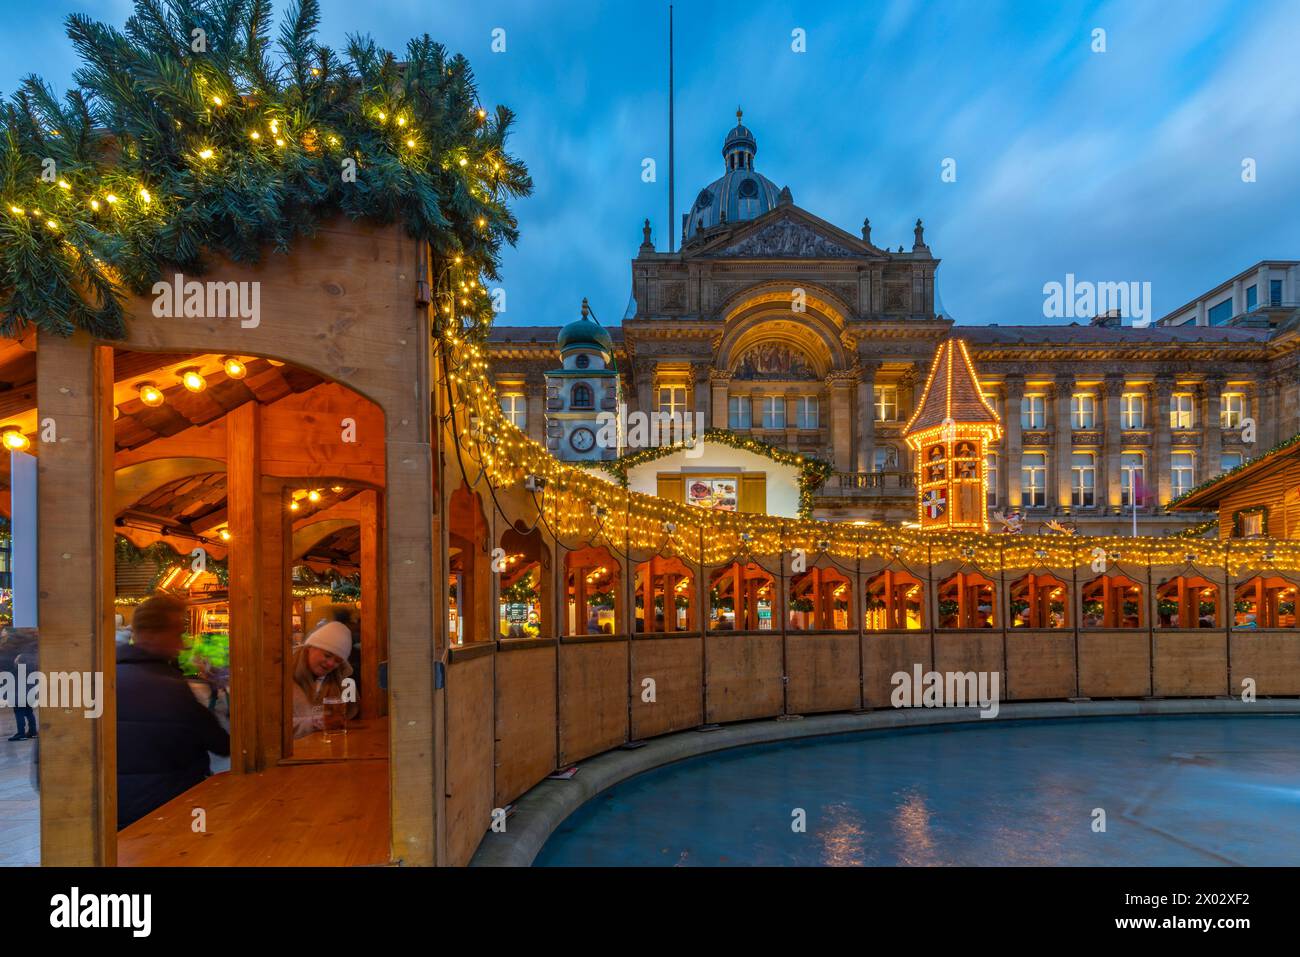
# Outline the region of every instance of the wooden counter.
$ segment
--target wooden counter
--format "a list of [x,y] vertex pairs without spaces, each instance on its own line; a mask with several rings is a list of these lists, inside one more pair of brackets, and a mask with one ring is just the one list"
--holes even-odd
[[335,732],[331,733],[327,742],[324,732],[317,732],[293,741],[291,756],[282,760],[281,764],[309,762],[373,759],[385,760],[388,756],[388,723],[386,718],[348,721],[348,730],[346,734]]
[[[252,774],[216,774],[118,833],[118,861],[121,866],[353,866],[388,864],[390,858],[388,762],[358,759],[354,761],[282,766]],[[206,810],[206,833],[192,832],[194,808]]]

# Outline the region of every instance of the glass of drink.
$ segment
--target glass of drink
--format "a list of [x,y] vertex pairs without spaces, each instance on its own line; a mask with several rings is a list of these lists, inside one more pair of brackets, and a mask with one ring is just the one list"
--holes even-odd
[[325,741],[330,741],[333,735],[346,735],[347,731],[346,722],[346,705],[341,697],[330,697],[323,700],[322,724]]

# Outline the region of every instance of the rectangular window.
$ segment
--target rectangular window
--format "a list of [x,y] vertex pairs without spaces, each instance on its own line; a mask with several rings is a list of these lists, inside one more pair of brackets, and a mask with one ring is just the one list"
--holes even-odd
[[521,430],[525,430],[527,419],[526,398],[523,394],[513,393],[505,393],[500,396],[500,407],[506,419]]
[[1121,427],[1125,429],[1139,429],[1144,428],[1144,417],[1145,396],[1140,393],[1126,393],[1121,396]]
[[1241,513],[1238,517],[1238,537],[1262,537],[1265,533],[1265,514],[1263,510]]
[[1281,306],[1282,298],[1282,280],[1270,280],[1270,304],[1274,306]]
[[1173,452],[1171,459],[1171,494],[1176,497],[1190,490],[1195,485],[1195,457],[1193,452],[1189,451]]
[[1174,393],[1170,399],[1170,427],[1174,429],[1186,429],[1194,427],[1195,422],[1194,409],[1194,396],[1190,393]]
[[898,420],[898,391],[895,385],[883,385],[874,387],[875,421],[890,422]]
[[1022,429],[1033,430],[1040,430],[1046,428],[1046,396],[1039,394],[1029,394],[1022,397],[1021,423]]
[[1220,459],[1220,471],[1223,472],[1231,471],[1241,465],[1243,461],[1243,453],[1239,452],[1222,452]]
[[658,411],[667,414],[683,415],[686,411],[686,386],[661,386],[658,391]]
[[729,407],[728,414],[728,427],[733,430],[740,429],[750,429],[752,425],[752,403],[749,396],[730,396],[728,402]]
[[1024,453],[1022,460],[1022,502],[1027,507],[1046,507],[1047,455],[1041,452]]
[[1220,418],[1220,424],[1222,429],[1238,429],[1242,427],[1242,422],[1245,415],[1245,409],[1246,397],[1244,393],[1232,393],[1226,392],[1221,395]]
[[819,401],[817,396],[803,396],[798,398],[796,406],[797,418],[797,428],[804,430],[816,430],[819,426]]
[[785,396],[764,396],[762,400],[762,428],[772,430],[785,428]]
[[1090,508],[1095,505],[1096,457],[1094,453],[1086,452],[1077,452],[1072,455],[1071,467],[1072,485],[1072,506],[1082,508]]
[[1232,318],[1232,300],[1229,298],[1209,309],[1208,316],[1209,325],[1213,326],[1217,326],[1225,324]]
[[1253,284],[1246,289],[1246,307],[1247,311],[1255,310],[1257,303],[1257,286]]
[[1144,473],[1144,455],[1140,452],[1124,452],[1121,456],[1121,496],[1122,506],[1131,507],[1135,501],[1134,493],[1136,488],[1136,501],[1138,505],[1144,505],[1146,497]]
[[1079,393],[1071,396],[1071,411],[1072,427],[1076,430],[1093,429],[1095,425],[1095,397],[1089,393]]
[[997,453],[989,451],[986,455],[987,503],[987,507],[994,508],[998,506],[998,478],[999,474]]

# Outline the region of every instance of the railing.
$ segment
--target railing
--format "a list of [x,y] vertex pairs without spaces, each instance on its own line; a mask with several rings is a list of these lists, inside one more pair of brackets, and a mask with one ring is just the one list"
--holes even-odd
[[874,471],[870,472],[835,472],[820,492],[827,494],[851,494],[855,493],[874,494],[883,494],[909,492],[915,488],[915,477],[911,471]]

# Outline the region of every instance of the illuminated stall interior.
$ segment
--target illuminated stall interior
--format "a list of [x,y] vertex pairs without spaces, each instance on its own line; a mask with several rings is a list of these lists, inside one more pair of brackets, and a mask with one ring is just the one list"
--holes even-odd
[[697,631],[695,601],[695,576],[681,559],[657,557],[635,565],[635,630],[640,633],[659,633]]
[[924,585],[920,579],[908,572],[892,569],[884,569],[865,582],[865,629],[873,631],[890,631],[919,630],[923,627]]
[[608,549],[602,546],[590,546],[568,553],[565,557],[566,605],[566,635],[616,634],[623,620],[620,566]]
[[486,546],[490,541],[488,526],[477,496],[463,485],[452,492],[449,504],[448,531],[449,578],[448,583],[448,633],[451,646],[493,640],[493,626],[489,620],[491,604],[491,560]]
[[986,629],[995,627],[995,586],[992,580],[980,572],[957,572],[940,583],[937,590],[938,627],[950,629]]
[[499,577],[498,610],[498,632],[504,638],[553,637],[549,597],[551,590],[549,553],[542,542],[541,533],[535,529],[526,533],[511,527],[502,534],[500,544],[503,567]]
[[1190,575],[1176,577],[1156,587],[1157,626],[1164,628],[1219,628],[1219,589],[1216,584],[1201,576]]
[[1081,586],[1081,627],[1086,629],[1105,628],[1143,628],[1143,588],[1138,582],[1122,574],[1100,576]]
[[789,587],[789,628],[793,630],[850,630],[851,624],[852,580],[837,569],[817,566],[792,576]]
[[774,629],[773,610],[776,603],[776,585],[773,575],[754,563],[737,562],[711,572],[709,579],[710,586],[709,599],[710,613],[708,625],[709,630],[761,631]]
[[1068,603],[1068,584],[1063,580],[1053,575],[1031,573],[1009,584],[1010,626],[1037,629],[1069,628]]
[[1235,588],[1233,624],[1235,628],[1294,628],[1296,624],[1296,585],[1281,577],[1260,575],[1240,584]]

